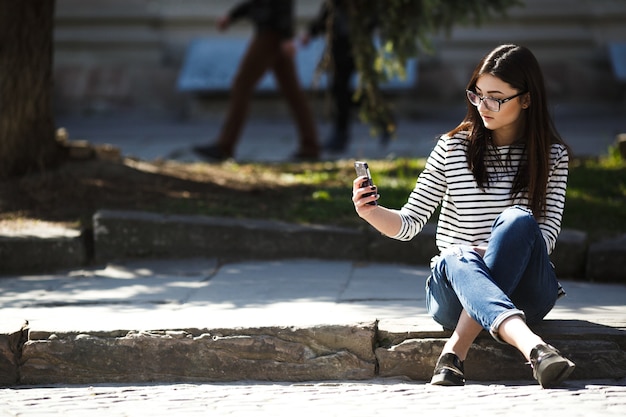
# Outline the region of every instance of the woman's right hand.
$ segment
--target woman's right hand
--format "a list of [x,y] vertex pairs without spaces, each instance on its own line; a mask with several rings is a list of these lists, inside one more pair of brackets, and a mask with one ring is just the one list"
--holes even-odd
[[[368,217],[372,212],[378,208],[378,206],[373,204],[368,204],[366,203],[376,202],[380,197],[377,192],[377,188],[375,185],[362,187],[362,184],[367,183],[367,177],[362,176],[356,178],[353,182],[352,200],[357,214],[362,218]],[[369,197],[364,195],[369,193],[373,193]]]

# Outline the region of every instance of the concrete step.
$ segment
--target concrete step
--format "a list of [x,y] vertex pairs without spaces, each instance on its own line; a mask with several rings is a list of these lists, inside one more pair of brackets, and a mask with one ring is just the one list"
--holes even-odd
[[[91,263],[102,264],[110,261],[136,259],[178,258],[210,255],[227,262],[249,259],[270,259],[309,258],[428,265],[437,251],[435,240],[436,226],[429,223],[411,242],[402,242],[387,238],[370,228],[357,229],[318,225],[300,225],[274,221],[179,215],[164,215],[156,213],[130,211],[100,210],[94,215],[93,229],[81,231],[43,222],[35,222],[16,231],[0,225],[0,254],[4,260],[0,265],[0,274],[49,272],[64,268],[77,267]],[[584,279],[601,282],[626,282],[626,236],[590,244],[585,232],[565,229],[561,233],[551,257],[558,276],[565,279]]]
[[22,220],[18,222],[0,222],[0,274],[13,274],[39,272],[50,272],[61,269],[81,266],[87,263],[86,240],[81,231],[70,227],[43,221],[29,220]]
[[[23,330],[0,336],[0,384],[76,384],[166,382],[208,382],[246,380],[283,381],[340,380],[365,380],[380,377],[408,378],[420,381],[429,381],[440,352],[449,334],[433,325],[411,326],[377,322],[351,325],[326,325],[305,328],[287,327],[268,327],[225,329],[197,329],[96,331],[80,333],[65,333]],[[571,379],[618,379],[626,376],[626,331],[577,320],[549,320],[534,329],[577,365]],[[466,378],[478,381],[511,380],[532,380],[532,371],[519,352],[510,346],[497,343],[486,332],[475,341],[466,360]]]

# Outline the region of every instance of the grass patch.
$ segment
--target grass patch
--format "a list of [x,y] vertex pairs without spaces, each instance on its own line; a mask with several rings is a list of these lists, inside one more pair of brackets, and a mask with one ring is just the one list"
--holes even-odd
[[[355,227],[367,227],[355,213],[351,199],[352,182],[355,176],[353,160],[292,164],[182,163],[173,161],[153,162],[126,160],[122,163],[92,160],[68,163],[56,170],[13,179],[0,184],[0,222],[19,222],[22,218],[89,226],[93,215],[98,209],[139,210],[170,214],[184,214],[279,220],[292,223],[321,224]],[[626,165],[614,149],[606,157],[593,160],[572,160],[571,164],[563,226],[588,232],[591,240],[626,232]],[[405,202],[425,164],[425,159],[399,159],[389,160],[368,160],[372,175],[381,195],[380,204],[392,208],[400,208]]]
[[570,170],[563,223],[563,227],[587,231],[592,241],[602,237],[617,235],[626,232],[626,164],[620,159],[609,153],[609,156],[598,160],[574,160],[570,165]]
[[[617,235],[626,232],[626,163],[614,154],[598,159],[575,160],[571,161],[563,223],[563,227],[580,230],[587,232],[591,240]],[[304,223],[321,223],[343,225],[358,225],[362,221],[355,215],[351,200],[351,184],[354,177],[352,161],[340,161],[308,165],[304,170],[291,164],[257,167],[267,173],[288,178],[294,187],[310,186],[309,192],[303,194],[299,201],[293,201],[281,214],[282,219]],[[425,164],[425,159],[396,159],[394,160],[372,160],[368,161],[374,182],[378,185],[381,195],[380,204],[392,208],[400,208],[405,202]]]

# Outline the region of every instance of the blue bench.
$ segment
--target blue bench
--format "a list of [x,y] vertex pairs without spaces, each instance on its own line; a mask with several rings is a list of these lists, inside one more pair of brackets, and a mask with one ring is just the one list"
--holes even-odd
[[609,53],[613,68],[614,74],[620,82],[626,82],[626,43],[612,42],[614,43],[609,43]]
[[[219,36],[217,37],[195,39],[189,44],[177,82],[178,91],[200,94],[229,90],[241,59],[246,50],[249,39],[245,38]],[[306,90],[317,89],[326,89],[328,81],[326,75],[322,73],[314,83],[315,69],[324,51],[324,39],[318,38],[313,40],[305,47],[299,46],[296,57],[296,65],[301,84]],[[417,59],[412,59],[407,64],[406,79],[394,79],[381,85],[381,89],[388,90],[399,90],[414,87],[417,81]],[[257,91],[263,91],[272,92],[277,90],[277,85],[271,73],[266,73],[257,87]],[[356,84],[356,76],[354,82]]]

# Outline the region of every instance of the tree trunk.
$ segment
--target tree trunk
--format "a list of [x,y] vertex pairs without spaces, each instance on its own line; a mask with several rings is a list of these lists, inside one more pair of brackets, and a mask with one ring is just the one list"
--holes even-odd
[[51,103],[52,88],[53,33],[55,0],[0,0],[0,179],[23,174],[37,170],[42,171],[59,161],[61,153],[55,137],[55,129]]

